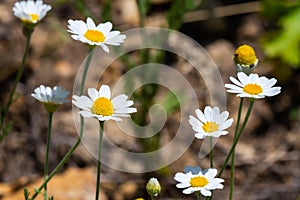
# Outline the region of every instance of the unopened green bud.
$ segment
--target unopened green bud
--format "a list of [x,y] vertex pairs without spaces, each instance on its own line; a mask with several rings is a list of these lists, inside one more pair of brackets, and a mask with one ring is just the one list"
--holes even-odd
[[152,196],[156,196],[160,193],[161,189],[161,188],[160,184],[156,178],[151,178],[148,182],[146,186],[146,189],[149,195]]

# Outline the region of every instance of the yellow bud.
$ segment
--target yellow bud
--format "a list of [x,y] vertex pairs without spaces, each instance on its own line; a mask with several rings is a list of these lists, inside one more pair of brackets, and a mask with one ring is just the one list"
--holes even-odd
[[258,62],[254,49],[251,46],[247,45],[241,45],[235,52],[234,57],[233,55],[233,60],[237,67],[237,69],[239,72],[243,72],[247,74],[251,73],[252,71],[256,66]]

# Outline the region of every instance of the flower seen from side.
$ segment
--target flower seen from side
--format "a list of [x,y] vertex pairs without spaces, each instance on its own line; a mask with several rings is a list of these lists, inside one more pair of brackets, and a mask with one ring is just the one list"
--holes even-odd
[[81,20],[68,20],[68,28],[69,28],[68,32],[72,33],[71,37],[75,40],[77,40],[87,44],[91,46],[101,46],[102,48],[105,52],[109,52],[109,47],[108,49],[107,45],[119,46],[122,42],[123,43],[126,36],[121,34],[120,35],[120,31],[111,31],[113,26],[112,22],[101,23],[97,26],[91,18],[87,18],[86,22],[85,22]]
[[96,118],[100,121],[105,121],[109,120],[122,121],[121,117],[130,117],[129,113],[134,113],[138,110],[129,106],[133,106],[133,101],[128,100],[128,96],[124,94],[119,95],[111,99],[111,93],[110,89],[108,85],[102,85],[99,90],[92,88],[88,88],[88,93],[89,97],[85,96],[81,96],[73,95],[72,103],[79,108],[83,110],[78,112],[84,117],[91,117]]
[[43,86],[45,85],[39,85],[41,86],[37,87],[31,95],[33,97],[39,101],[42,102],[45,108],[48,112],[53,112],[57,109],[60,104],[66,103],[69,101],[65,98],[69,95],[69,91],[64,90],[60,87],[59,86],[55,86],[53,89],[49,87]]
[[238,97],[244,97],[258,99],[274,96],[280,93],[281,91],[281,87],[272,87],[276,84],[277,80],[274,78],[269,79],[264,76],[260,77],[256,74],[252,74],[248,75],[240,71],[237,75],[238,80],[230,76],[230,79],[233,84],[225,84],[225,88],[227,88],[227,92],[232,93],[236,93]]
[[45,17],[48,11],[51,10],[51,6],[49,5],[43,4],[43,1],[41,0],[34,1],[32,0],[28,0],[26,1],[16,2],[13,7],[13,11],[15,16],[21,19],[22,22],[26,24],[36,24]]
[[233,60],[236,65],[238,73],[239,72],[243,72],[247,74],[250,74],[257,65],[258,64],[258,60],[257,58],[254,50],[251,46],[247,45],[242,45],[238,47],[234,54],[233,59]]
[[183,191],[184,194],[190,194],[197,191],[200,191],[203,196],[211,196],[211,190],[219,189],[223,189],[222,181],[223,182],[225,181],[224,180],[220,178],[215,178],[217,174],[217,170],[213,168],[209,168],[209,169],[202,171],[200,167],[196,172],[189,171],[185,171],[184,173],[180,172],[176,173],[174,179],[179,182],[176,186],[178,188],[185,188]]
[[228,131],[225,130],[230,127],[233,123],[233,119],[228,119],[229,114],[228,110],[221,113],[219,108],[215,106],[215,107],[206,106],[203,113],[199,108],[195,110],[196,117],[192,115],[189,116],[189,123],[192,127],[192,129],[196,132],[195,137],[199,139],[204,139],[206,136],[217,137],[228,134]]

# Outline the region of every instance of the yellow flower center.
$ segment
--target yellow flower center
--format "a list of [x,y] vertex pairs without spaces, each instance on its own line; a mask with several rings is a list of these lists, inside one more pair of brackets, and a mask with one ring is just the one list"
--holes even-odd
[[234,61],[238,64],[245,65],[251,67],[257,62],[257,58],[254,50],[251,46],[247,45],[241,45],[235,52],[234,57]]
[[213,132],[218,130],[218,124],[214,122],[206,122],[202,127],[204,131],[208,133]]
[[191,177],[190,183],[192,187],[203,187],[208,184],[208,180],[204,177],[199,176],[192,178]]
[[262,87],[256,84],[248,84],[244,86],[243,91],[247,93],[252,95],[256,95],[262,93],[263,91]]
[[113,114],[113,110],[114,111],[112,102],[108,99],[103,97],[101,97],[95,100],[91,109],[91,112],[94,114],[105,116],[111,116]]
[[32,14],[28,14],[30,18],[31,19],[25,19],[27,18],[22,19],[23,22],[28,23],[35,23],[39,20],[39,16],[37,14],[31,13]]
[[105,39],[105,37],[103,33],[97,30],[88,30],[84,35],[84,37],[93,42],[103,42]]
[[36,14],[32,14],[34,13],[28,15],[31,17],[31,21],[34,22],[38,21],[39,20],[39,16]]

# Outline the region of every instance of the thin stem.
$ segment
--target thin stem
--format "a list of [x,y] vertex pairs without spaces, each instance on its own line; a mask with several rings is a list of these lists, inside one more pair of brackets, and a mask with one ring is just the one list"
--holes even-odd
[[97,174],[96,191],[95,200],[99,200],[100,183],[101,167],[101,156],[102,150],[101,152],[103,137],[104,125],[104,121],[99,121],[100,128],[99,133],[100,133],[99,140],[98,153],[97,170]]
[[151,199],[151,200],[155,200],[154,199],[153,195],[150,195]]
[[[229,199],[232,200],[233,196],[234,185],[234,181],[235,165],[235,148],[234,148],[231,159],[231,169],[230,184],[230,188]],[[241,97],[240,102],[238,113],[237,121],[235,129],[234,140],[236,139],[240,123],[241,115],[242,111],[243,101],[244,98],[242,98]]]
[[18,82],[19,82],[24,70],[25,66],[26,59],[28,54],[30,41],[33,30],[32,28],[31,32],[30,30],[26,36],[26,44],[25,49],[22,60],[21,65],[18,71],[18,73],[16,77],[15,81],[13,85],[13,88],[10,94],[8,102],[6,106],[7,111],[12,103],[13,99],[13,98]]
[[226,158],[220,171],[218,175],[218,177],[220,177],[225,169],[225,168],[227,165],[228,161],[230,158],[234,150],[236,145],[237,145],[239,139],[242,134],[243,131],[248,121],[254,102],[254,99],[250,99],[250,104],[247,112],[245,118],[244,123],[243,123],[241,128],[237,135],[237,137],[236,137],[234,142]]
[[201,195],[200,191],[198,191],[196,192],[197,200],[201,200]]
[[[44,174],[44,180],[46,180],[48,176],[48,172],[49,166],[48,161],[49,163],[49,154],[50,146],[51,134],[52,124],[53,112],[49,112],[48,126],[47,143],[45,159]],[[47,184],[45,184],[44,189],[44,200],[47,200]]]
[[83,73],[82,78],[80,89],[80,95],[82,95],[84,90],[85,83],[87,74],[91,60],[91,59],[93,55],[93,48],[89,48],[88,56],[86,60],[84,69]]
[[[56,167],[46,179],[43,183],[39,188],[35,190],[35,192],[31,199],[32,200],[34,200],[45,186],[51,179],[63,166],[68,160],[80,143],[83,136],[84,130],[84,119],[81,115],[80,117],[80,132],[79,137],[75,143]],[[85,64],[84,71],[82,78],[80,89],[80,95],[82,95],[86,78],[87,73],[92,56],[93,55],[91,51],[93,50],[89,48],[89,52],[87,60]]]
[[211,137],[209,137],[210,149],[210,167],[213,168],[213,153],[212,148],[213,138]]
[[32,200],[34,200],[45,186],[58,171],[62,168],[65,163],[70,157],[79,144],[80,144],[82,136],[83,136],[83,132],[84,124],[83,117],[81,117],[81,124],[80,131],[80,135],[76,142],[59,163],[56,167],[44,181],[42,185],[37,189],[36,189],[34,194],[31,199]]
[[30,43],[31,36],[33,32],[33,28],[31,29],[26,29],[26,41],[25,50],[22,59],[20,67],[19,67],[17,75],[15,80],[13,84],[13,87],[10,93],[8,101],[6,105],[3,109],[3,115],[1,119],[1,124],[2,124],[11,105],[13,101],[13,97],[16,90],[17,85],[20,80],[24,70],[27,56],[29,51]]

